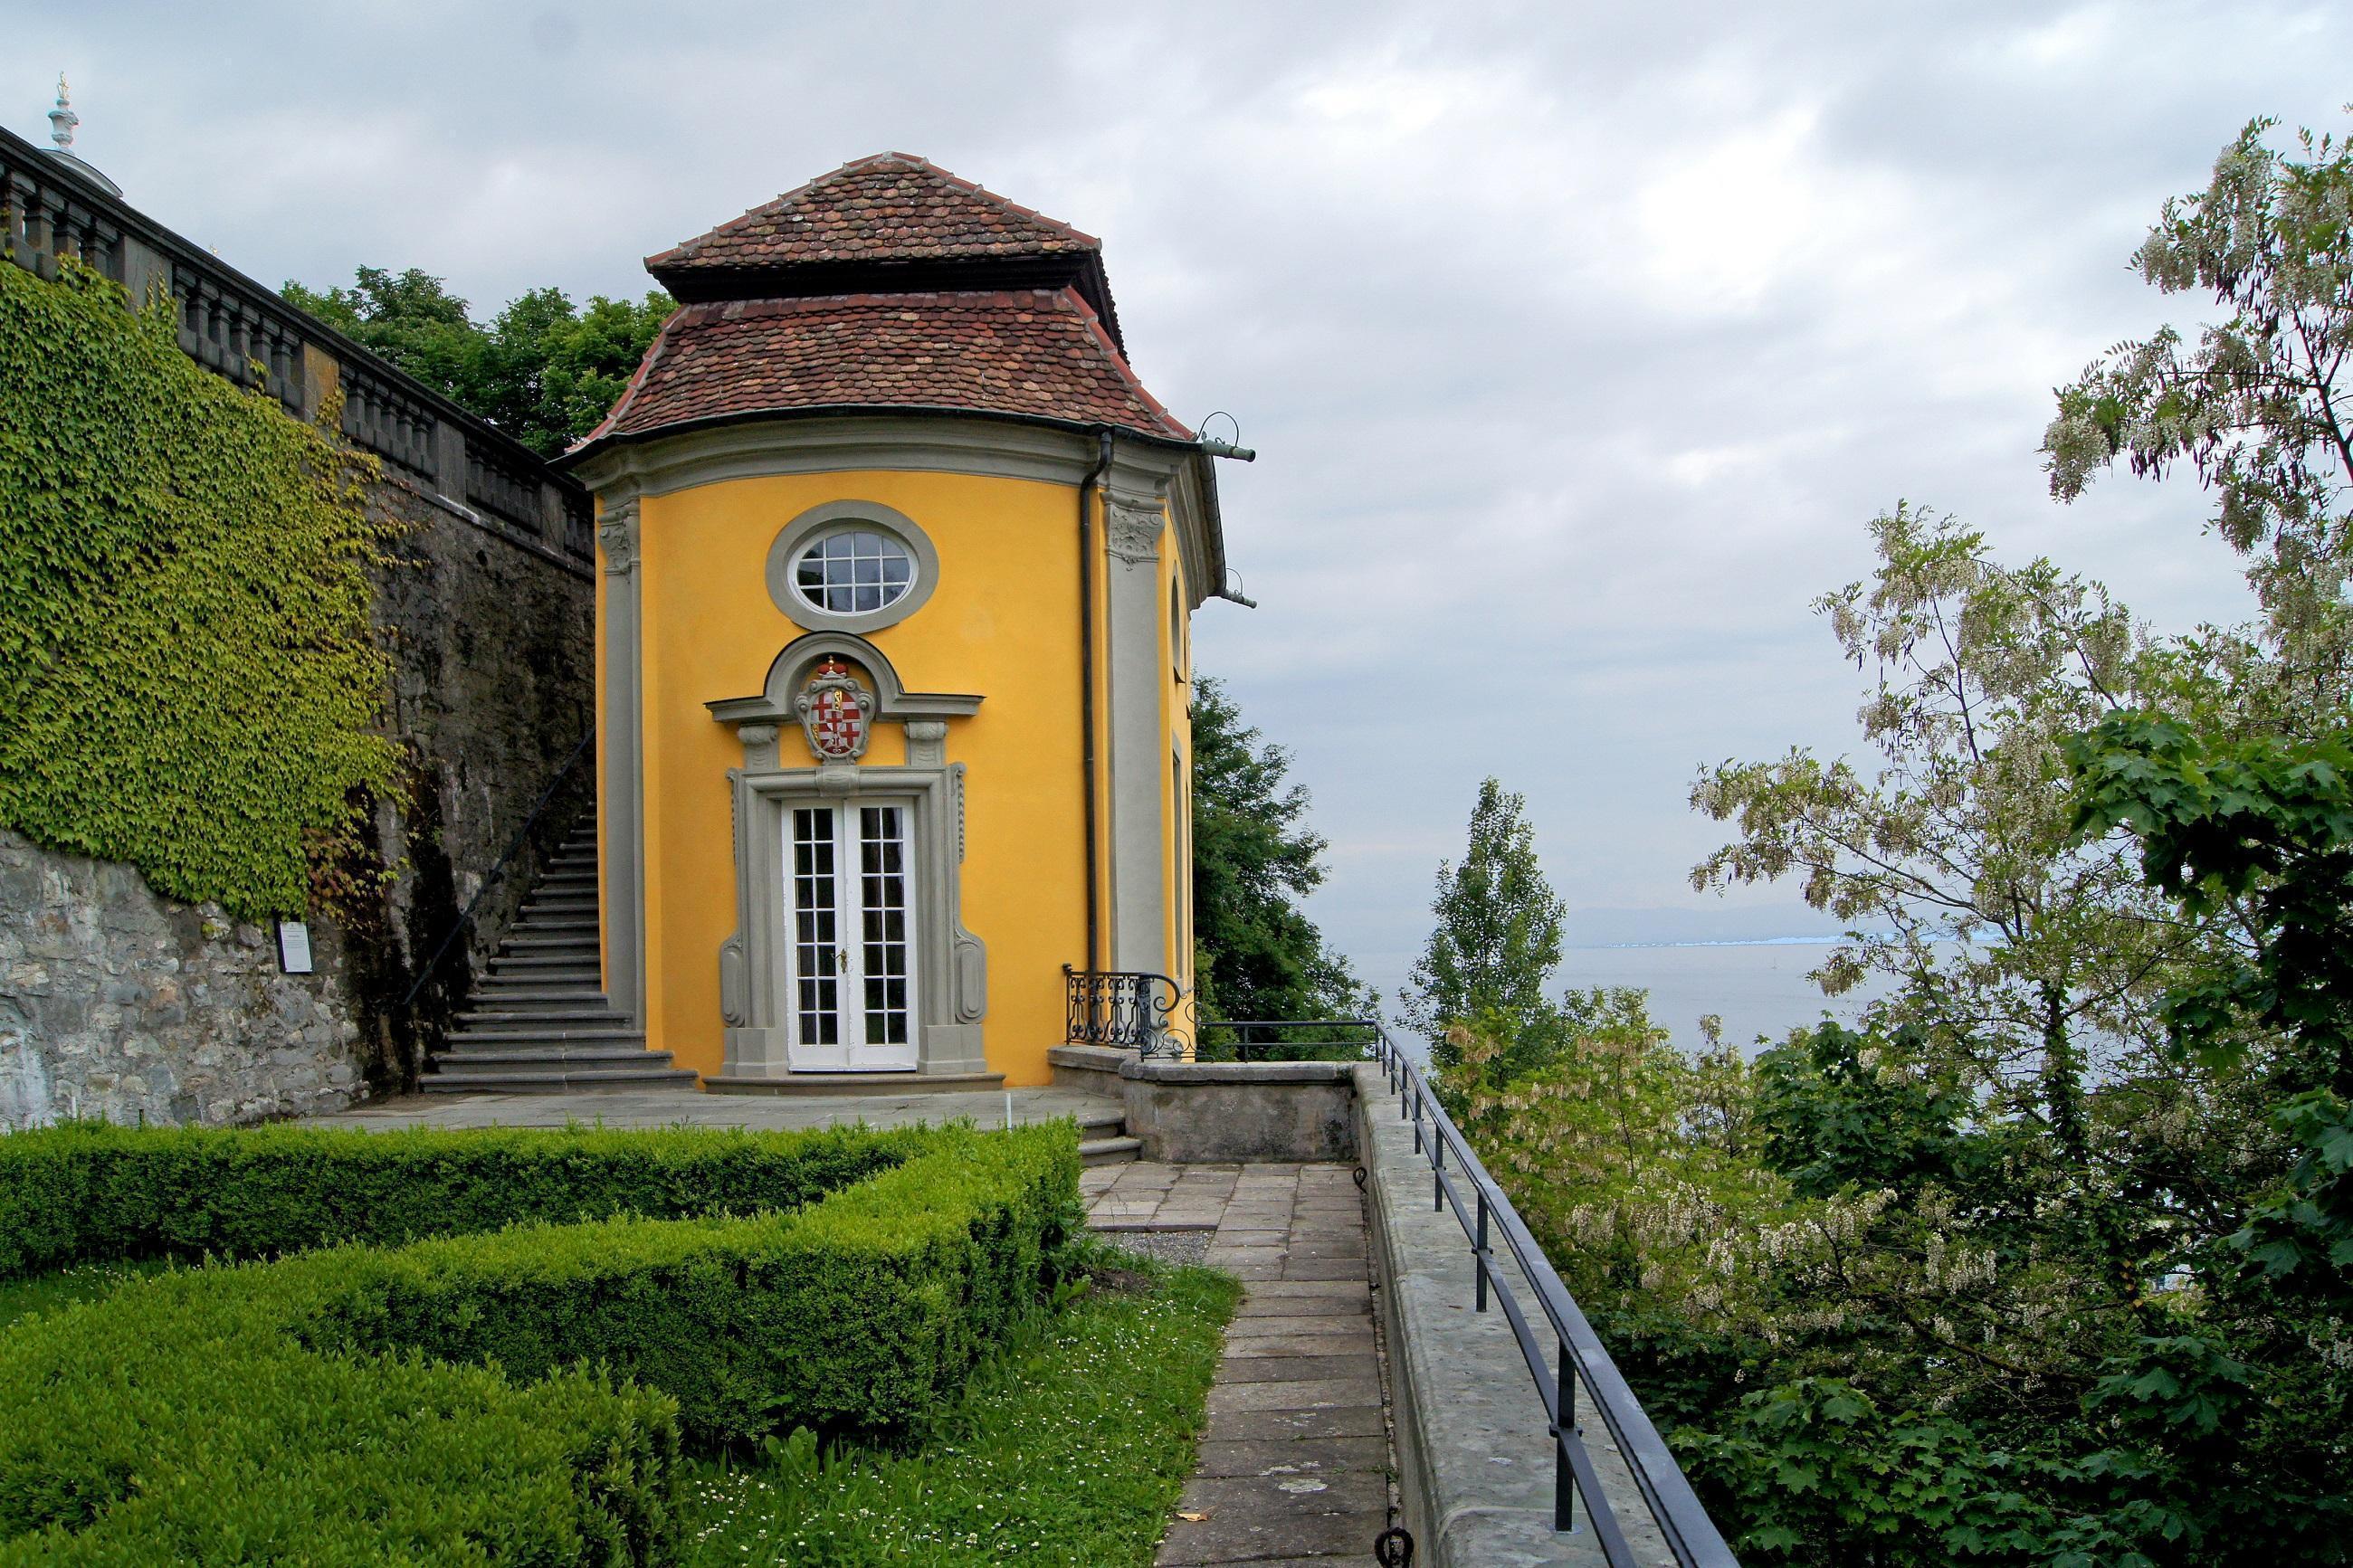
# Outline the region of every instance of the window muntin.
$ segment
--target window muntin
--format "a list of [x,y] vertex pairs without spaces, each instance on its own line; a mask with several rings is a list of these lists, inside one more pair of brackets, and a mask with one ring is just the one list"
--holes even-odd
[[896,605],[913,587],[917,572],[914,554],[896,538],[873,529],[847,528],[821,535],[805,547],[795,560],[792,581],[796,591],[810,606],[825,613],[841,615],[872,614]]

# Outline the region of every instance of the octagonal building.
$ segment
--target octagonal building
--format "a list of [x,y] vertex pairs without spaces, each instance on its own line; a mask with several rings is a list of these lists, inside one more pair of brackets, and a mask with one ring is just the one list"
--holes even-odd
[[1191,990],[1188,618],[1226,580],[1215,480],[1207,448],[1155,400],[1130,367],[1097,240],[904,153],[855,161],[647,261],[680,304],[610,415],[565,461],[596,492],[598,518],[598,915],[603,989],[614,1007],[713,1089],[776,1091],[1041,1084],[1080,1000],[1157,1013]]

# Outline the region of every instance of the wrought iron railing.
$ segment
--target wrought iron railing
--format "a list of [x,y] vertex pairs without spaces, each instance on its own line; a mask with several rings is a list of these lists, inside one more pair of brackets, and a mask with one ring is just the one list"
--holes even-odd
[[1376,1053],[1379,1026],[1362,1019],[1249,1020],[1203,1019],[1198,1026],[1198,1056],[1203,1060],[1265,1061],[1354,1060],[1369,1058]]
[[1174,979],[1155,973],[1082,971],[1066,965],[1066,1044],[1134,1049],[1145,1058],[1185,1058],[1189,1048],[1177,1014],[1186,994]]
[[[1493,1302],[1509,1323],[1536,1388],[1555,1447],[1555,1529],[1576,1528],[1576,1500],[1582,1495],[1592,1533],[1610,1568],[1632,1568],[1636,1559],[1601,1488],[1579,1416],[1579,1385],[1628,1468],[1643,1505],[1681,1568],[1737,1568],[1737,1560],[1696,1497],[1672,1453],[1528,1228],[1432,1092],[1423,1074],[1377,1020],[1356,1021],[1376,1039],[1376,1059],[1402,1101],[1401,1114],[1413,1124],[1416,1151],[1429,1162],[1433,1179],[1433,1208],[1451,1208],[1472,1246],[1475,1309],[1483,1313]],[[1533,1297],[1525,1303],[1497,1268],[1493,1241],[1499,1236]],[[1547,1335],[1556,1353],[1546,1354]]]

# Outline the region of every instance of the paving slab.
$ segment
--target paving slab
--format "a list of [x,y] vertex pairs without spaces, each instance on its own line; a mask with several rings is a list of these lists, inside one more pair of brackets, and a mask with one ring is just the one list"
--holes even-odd
[[1386,1440],[1379,1436],[1339,1436],[1324,1438],[1294,1437],[1272,1440],[1230,1440],[1200,1444],[1195,1473],[1202,1477],[1312,1473],[1355,1470],[1386,1472],[1390,1462]]
[[1342,1346],[1334,1347],[1335,1353],[1318,1354],[1281,1353],[1239,1354],[1229,1350],[1217,1374],[1219,1381],[1229,1385],[1276,1382],[1303,1382],[1360,1377],[1363,1362],[1374,1353],[1368,1343],[1359,1351]]
[[1354,1436],[1386,1436],[1387,1427],[1382,1408],[1376,1405],[1307,1410],[1250,1410],[1212,1412],[1204,1431],[1204,1442],[1268,1440]]
[[1155,1562],[1176,1568],[1210,1564],[1262,1563],[1274,1554],[1309,1561],[1348,1553],[1362,1554],[1364,1520],[1386,1518],[1387,1478],[1360,1472],[1324,1476],[1198,1477],[1187,1484],[1174,1521]]

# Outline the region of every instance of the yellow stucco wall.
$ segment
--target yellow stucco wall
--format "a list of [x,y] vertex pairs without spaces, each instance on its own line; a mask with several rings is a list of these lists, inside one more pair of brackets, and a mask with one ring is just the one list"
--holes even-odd
[[[941,559],[933,596],[907,620],[868,635],[909,690],[981,693],[977,714],[949,721],[946,756],[968,767],[962,919],[988,952],[987,1058],[1014,1085],[1048,1081],[1047,1050],[1063,1035],[1062,964],[1085,962],[1075,500],[1068,485],[954,474],[862,471],[736,479],[642,500],[639,522],[644,774],[646,1022],[649,1046],[673,1051],[680,1065],[715,1075],[724,1059],[716,955],[737,919],[726,773],[743,755],[733,729],[712,719],[706,701],[756,694],[776,653],[802,631],[768,596],[764,563],[778,531],[809,507],[847,499],[874,501],[906,514],[928,534]],[[1187,976],[1190,934],[1176,931],[1178,868],[1172,832],[1167,862],[1171,974]],[[1163,731],[1180,745],[1187,736],[1185,686],[1171,672],[1163,688]],[[903,730],[878,724],[866,761],[887,764],[904,761]],[[1163,594],[1177,571],[1173,536],[1163,536]],[[1176,788],[1171,776],[1164,821],[1174,825]]]

